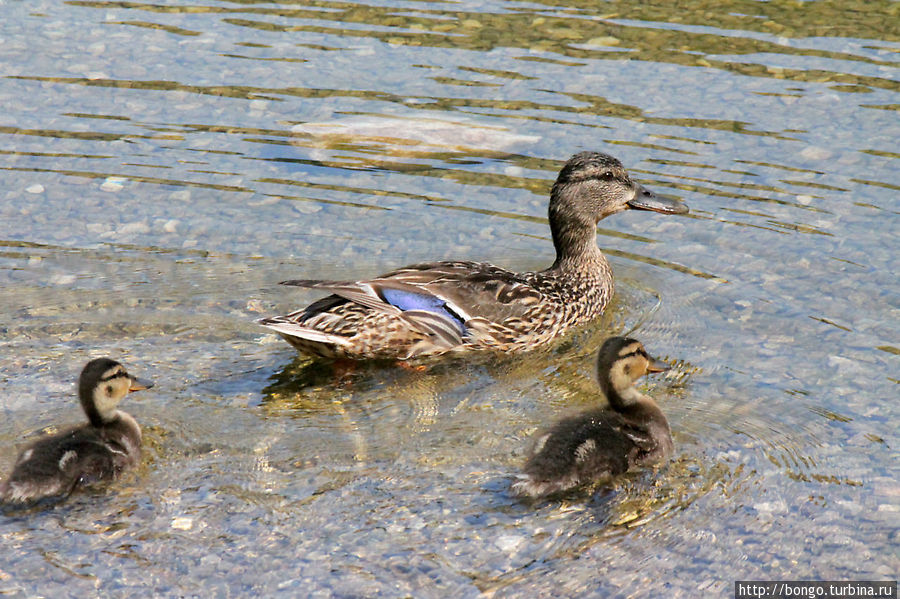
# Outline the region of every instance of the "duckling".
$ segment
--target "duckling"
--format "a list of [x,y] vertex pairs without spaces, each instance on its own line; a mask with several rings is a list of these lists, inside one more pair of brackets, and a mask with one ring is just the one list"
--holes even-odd
[[327,291],[330,295],[288,315],[264,318],[258,322],[279,334],[301,352],[325,358],[403,360],[437,356],[450,352],[488,349],[506,352],[527,350],[549,344],[572,329],[601,316],[613,293],[612,269],[596,243],[596,225],[601,219],[629,208],[671,214],[687,214],[688,208],[680,202],[656,196],[631,179],[619,159],[599,152],[582,152],[569,159],[561,170],[550,194],[549,222],[556,255],[555,263],[543,271],[516,273],[490,264],[465,261],[435,262],[408,266],[369,280],[350,281],[290,280],[281,284]]
[[609,402],[609,408],[593,409],[561,420],[537,437],[524,467],[524,471],[511,486],[511,493],[521,497],[540,497],[568,490],[582,484],[620,474],[634,467],[660,461],[673,452],[673,443],[668,423],[663,413],[651,397],[641,394],[632,384],[644,374],[669,370],[669,365],[649,356],[640,342],[632,338],[612,337],[604,343],[598,354],[598,376],[600,385]]
[[64,498],[78,487],[117,477],[123,471],[137,464],[140,458],[142,437],[140,427],[133,417],[116,407],[129,392],[150,388],[153,384],[130,375],[120,363],[108,358],[98,358],[87,363],[80,375],[78,388],[80,403],[90,423],[38,440],[25,449],[18,457],[11,474],[0,486],[0,502],[11,504],[26,504],[49,498]]

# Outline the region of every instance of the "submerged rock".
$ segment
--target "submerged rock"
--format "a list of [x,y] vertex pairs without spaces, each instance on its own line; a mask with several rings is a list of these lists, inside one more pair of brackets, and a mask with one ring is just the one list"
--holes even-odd
[[292,143],[296,146],[313,149],[312,156],[317,159],[330,158],[334,149],[355,149],[369,153],[375,151],[379,156],[404,157],[422,157],[449,152],[481,155],[508,154],[514,148],[536,143],[540,140],[540,136],[517,134],[504,128],[467,119],[425,118],[412,118],[389,116],[358,116],[330,121],[297,124],[292,128],[293,138]]

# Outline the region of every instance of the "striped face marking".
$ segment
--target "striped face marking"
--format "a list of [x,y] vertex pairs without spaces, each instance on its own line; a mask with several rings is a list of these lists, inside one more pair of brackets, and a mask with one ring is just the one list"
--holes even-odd
[[625,359],[635,355],[643,358],[649,362],[649,357],[641,343],[635,342],[624,347],[618,352],[619,359]]
[[128,393],[132,383],[132,379],[121,365],[117,364],[103,373],[96,385],[93,392],[94,405],[101,416],[105,418],[112,415],[118,404]]
[[624,347],[618,352],[618,356],[612,366],[610,373],[610,379],[614,387],[621,392],[631,386],[634,381],[646,374],[649,361],[647,354],[640,343],[633,343]]
[[128,377],[128,375],[124,369],[121,365],[117,365],[107,370],[99,379],[102,383],[120,377]]
[[[632,386],[636,380],[648,373],[662,372],[670,369],[669,365],[648,355],[642,344],[638,341],[632,339],[612,338],[606,343],[615,345],[618,349],[610,348],[606,358],[601,356],[599,365],[601,377],[607,376],[606,380],[620,399],[626,405],[640,400],[642,396],[638,390]],[[608,368],[607,372],[603,372],[604,367]]]
[[630,403],[641,398],[640,393],[632,386],[635,381],[649,372],[657,372],[663,370],[665,365],[655,360],[649,356],[640,342],[634,341],[623,346],[618,352],[615,360],[612,364],[609,371],[609,381],[625,403]]

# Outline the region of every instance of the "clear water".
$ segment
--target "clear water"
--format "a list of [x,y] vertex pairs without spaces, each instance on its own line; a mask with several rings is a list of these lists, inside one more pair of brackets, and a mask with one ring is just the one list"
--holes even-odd
[[[143,595],[359,597],[730,596],[735,579],[896,579],[900,564],[899,418],[900,288],[897,276],[900,107],[898,3],[888,2],[606,2],[348,2],[166,1],[158,3],[0,1],[0,378],[0,473],[8,473],[19,447],[50,426],[80,421],[73,381],[88,358],[109,354],[157,385],[123,405],[144,425],[146,453],[141,467],[114,484],[78,495],[57,508],[0,518],[0,595],[60,597]],[[602,323],[553,350],[511,360],[456,362],[422,371],[378,368],[339,372],[304,359],[253,320],[300,307],[317,295],[276,285],[285,278],[352,278],[423,260],[469,257],[523,270],[544,268],[554,257],[545,218],[548,188],[565,158],[586,148],[613,153],[648,188],[683,199],[693,210],[687,218],[628,212],[600,223],[600,243],[616,269],[618,296]],[[505,493],[531,433],[563,414],[597,402],[589,360],[605,336],[630,331],[676,368],[643,384],[668,414],[678,448],[670,463],[562,501],[526,506]]]

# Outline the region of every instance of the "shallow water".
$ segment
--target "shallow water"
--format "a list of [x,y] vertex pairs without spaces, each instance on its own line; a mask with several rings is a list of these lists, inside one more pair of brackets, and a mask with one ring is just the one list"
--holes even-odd
[[[124,404],[144,426],[146,454],[140,468],[114,484],[77,495],[56,508],[0,518],[0,595],[61,597],[91,594],[350,596],[731,596],[734,579],[896,579],[900,564],[900,493],[897,434],[900,337],[897,272],[898,206],[898,4],[889,2],[689,2],[670,7],[627,2],[327,2],[0,2],[0,279],[1,473],[9,471],[18,447],[51,425],[79,421],[73,381],[88,358],[109,354],[157,385]],[[285,278],[353,278],[418,261],[464,256],[523,270],[544,268],[554,257],[545,218],[548,189],[564,159],[586,148],[613,153],[648,188],[683,199],[692,209],[686,218],[631,212],[601,222],[599,242],[613,263],[619,288],[602,322],[551,350],[513,359],[451,362],[422,371],[368,367],[344,373],[307,361],[253,320],[302,306],[317,295],[276,285]],[[591,357],[606,335],[630,331],[675,368],[642,384],[668,414],[678,448],[670,463],[560,501],[526,505],[505,493],[531,434],[563,413],[592,405]]]

